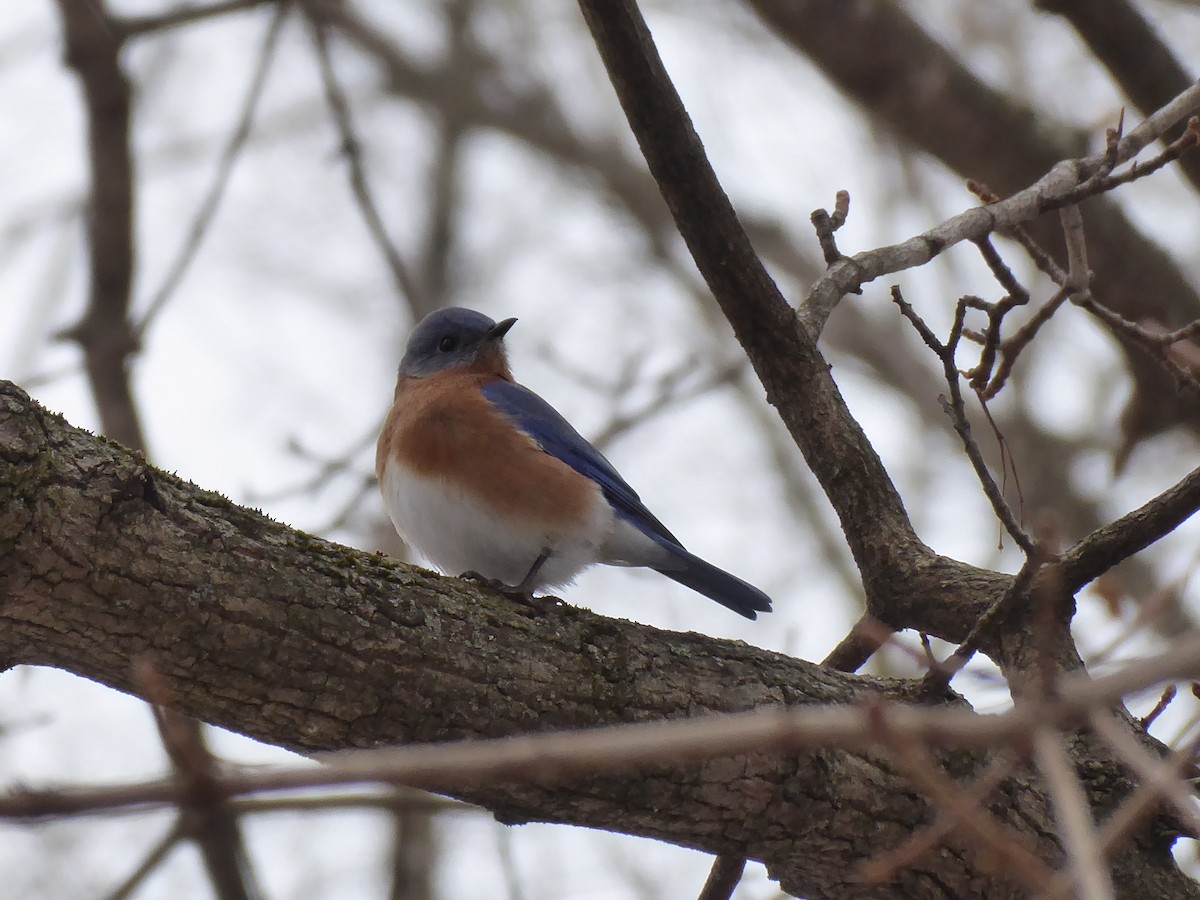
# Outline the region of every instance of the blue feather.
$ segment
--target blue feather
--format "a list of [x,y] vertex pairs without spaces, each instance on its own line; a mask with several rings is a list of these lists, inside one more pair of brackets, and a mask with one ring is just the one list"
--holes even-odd
[[545,401],[533,392],[513,382],[495,380],[484,384],[480,389],[486,399],[536,442],[541,449],[597,483],[617,515],[628,522],[671,554],[672,566],[654,566],[655,570],[705,595],[747,618],[754,619],[757,611],[771,611],[771,601],[761,590],[689,553],[677,538],[646,508],[633,488],[623,479],[610,462]]
[[669,543],[682,550],[680,542],[644,505],[635,491],[621,476],[609,461],[571,426],[557,411],[538,395],[522,386],[511,382],[496,380],[484,384],[481,389],[485,397],[523,431],[532,437],[542,450],[599,484],[606,498],[617,513],[660,543]]

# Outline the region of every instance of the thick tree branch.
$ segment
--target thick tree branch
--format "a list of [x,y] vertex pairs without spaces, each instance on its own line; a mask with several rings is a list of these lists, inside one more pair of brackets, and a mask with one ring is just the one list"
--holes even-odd
[[[126,691],[136,690],[132,662],[149,654],[184,713],[302,752],[489,736],[748,709],[767,704],[852,704],[863,690],[915,700],[915,686],[842,675],[735,643],[660,632],[563,607],[546,616],[458,581],[444,579],[298,533],[152,468],[119,446],[72,428],[9,385],[0,394],[0,660],[60,667]],[[494,785],[460,793],[510,821],[560,821],[639,833],[710,851],[782,861],[794,834],[862,828],[873,812],[859,800],[863,764],[875,771],[880,788],[905,793],[904,784],[878,760],[812,754],[789,759],[714,763],[635,779],[611,778],[560,788]],[[788,802],[771,802],[782,784],[791,785]]]
[[[150,656],[184,713],[302,752],[503,735],[747,710],[766,705],[853,706],[869,695],[907,702],[923,698],[919,685],[839,674],[740,644],[650,629],[561,606],[545,616],[459,581],[444,579],[295,532],[150,466],[118,445],[92,436],[43,411],[18,389],[4,385],[0,398],[0,661],[57,666],[123,690],[136,690],[133,661]],[[453,791],[509,820],[566,822],[642,834],[716,853],[763,859],[788,888],[815,897],[857,897],[858,886],[845,881],[872,851],[900,845],[932,813],[887,761],[887,754],[824,750],[779,758],[758,756],[647,770],[642,776],[602,776],[556,785],[494,782]],[[1020,780],[1021,826],[1046,859],[1059,855],[1045,797],[1035,782]],[[1171,870],[1131,852],[1117,864],[1117,879],[1176,879]],[[931,861],[939,877],[964,886],[979,874],[969,855]],[[956,779],[983,770],[989,755],[961,752],[943,761]],[[881,896],[902,896],[930,874],[918,863]],[[820,834],[824,853],[797,852],[795,836]],[[904,798],[882,824],[877,818],[885,798]],[[1110,771],[1097,789],[1110,792],[1118,782]],[[945,693],[923,702],[954,703]],[[865,829],[877,843],[863,847]]]
[[[451,782],[461,789],[498,782],[563,783],[584,775],[653,768],[666,760],[682,763],[734,755],[794,753],[817,749],[866,751],[885,745],[984,750],[1011,744],[1025,751],[1036,730],[1049,727],[1074,728],[1087,721],[1148,777],[1141,791],[1165,793],[1170,786],[1190,833],[1200,834],[1200,820],[1176,781],[1188,767],[1198,740],[1194,737],[1176,749],[1169,764],[1152,759],[1138,739],[1118,738],[1111,709],[1123,697],[1171,680],[1200,676],[1200,636],[1192,635],[1161,655],[1131,663],[1116,672],[1093,679],[1081,672],[1063,679],[1055,693],[998,713],[982,715],[952,701],[951,695],[926,695],[923,703],[897,703],[878,694],[863,694],[862,702],[852,705],[773,706],[740,713],[716,713],[681,719],[611,725],[602,727],[338,753],[322,757],[323,766],[226,766],[211,788],[241,813],[281,808],[328,808],[337,804],[443,811],[471,808],[406,787],[393,797],[281,798],[267,795],[297,790],[383,783],[441,788]],[[30,789],[21,787],[0,797],[0,819],[35,819],[187,802],[188,779],[176,777],[139,782]],[[993,790],[1013,772],[1012,760],[1004,760],[986,774]],[[1183,767],[1168,777],[1166,770]]]
[[581,0],[580,4],[631,127],[679,229],[709,287],[749,357],[768,395],[836,510],[864,582],[869,611],[883,621],[893,621],[886,599],[893,594],[901,571],[911,569],[914,560],[930,561],[933,555],[916,536],[901,501],[884,467],[846,406],[811,335],[804,330],[757,257],[731,205],[708,162],[705,153],[634,4]]

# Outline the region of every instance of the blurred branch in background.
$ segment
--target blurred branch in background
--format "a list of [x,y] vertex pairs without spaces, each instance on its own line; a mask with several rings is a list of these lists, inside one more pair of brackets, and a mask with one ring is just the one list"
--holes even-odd
[[80,321],[62,334],[82,346],[87,374],[104,433],[132,449],[146,451],[145,437],[130,383],[129,361],[138,348],[130,314],[136,259],[134,223],[135,163],[130,140],[131,90],[119,59],[121,45],[116,21],[109,14],[102,0],[58,0],[67,64],[76,71],[85,100],[91,185],[87,212],[90,279],[88,310]]
[[140,344],[153,320],[161,311],[184,277],[212,224],[236,164],[250,136],[256,113],[263,92],[289,8],[288,4],[280,3],[267,27],[237,123],[219,159],[208,191],[197,209],[176,256],[161,285],[153,292],[135,329],[135,333]]

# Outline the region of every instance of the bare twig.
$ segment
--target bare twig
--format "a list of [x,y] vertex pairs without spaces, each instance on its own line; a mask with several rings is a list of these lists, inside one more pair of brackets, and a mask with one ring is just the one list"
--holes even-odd
[[1111,853],[1154,806],[1160,803],[1168,804],[1190,830],[1192,836],[1200,839],[1200,809],[1194,789],[1182,776],[1193,773],[1197,753],[1200,749],[1200,733],[1175,748],[1167,759],[1155,758],[1140,744],[1124,723],[1105,710],[1097,709],[1090,714],[1089,720],[1092,730],[1104,740],[1122,762],[1135,772],[1143,783],[1106,822],[1100,838],[1106,854]]
[[[1003,260],[990,239],[986,237],[974,241],[993,275],[1006,292],[1006,296],[997,303],[987,305],[988,325],[980,341],[982,345],[979,363],[967,373],[971,385],[978,393],[986,386],[994,367],[996,355],[1001,345],[1002,326],[1007,313],[1018,306],[1026,305],[1030,298],[1028,291],[1019,283],[1011,270]],[[976,340],[976,336],[964,330],[964,336]]]
[[218,900],[250,900],[261,896],[254,879],[236,815],[226,804],[220,775],[204,739],[201,723],[175,713],[169,706],[171,698],[165,681],[149,660],[144,658],[135,662],[136,676],[144,693],[151,702],[160,737],[176,771],[181,788],[178,803],[180,810],[179,825],[182,836],[192,839],[196,843]]
[[847,635],[829,652],[821,664],[842,671],[852,672],[858,670],[881,647],[889,641],[895,630],[876,619],[868,613],[864,613]]
[[158,842],[129,876],[107,896],[106,900],[125,900],[133,894],[150,874],[161,864],[171,850],[185,835],[182,820],[177,820],[169,831]]
[[1139,724],[1143,731],[1147,731],[1151,725],[1167,708],[1174,699],[1177,693],[1177,688],[1172,684],[1166,686],[1155,705],[1147,714],[1139,719]]
[[1008,614],[1014,605],[1026,597],[1041,564],[1040,557],[1028,558],[1006,592],[976,622],[968,634],[951,655],[938,666],[930,669],[924,677],[928,684],[948,684],[953,678],[969,661],[989,634]]
[[[160,14],[122,17],[116,20],[117,29],[122,39],[140,37],[249,9],[275,2],[280,0],[218,0],[206,5],[185,5]],[[279,6],[286,6],[282,1]]]
[[[1041,328],[1068,299],[1086,293],[1092,276],[1089,269],[1081,215],[1077,206],[1068,206],[1059,211],[1070,261],[1065,274],[1025,231],[1020,231],[1020,239],[1029,251],[1036,252],[1038,262],[1048,270],[1060,285],[1060,290],[1046,303],[1009,339],[1001,340],[1000,331],[1004,315],[1014,307],[1028,302],[1029,295],[1017,282],[989,243],[979,245],[993,273],[1009,292],[1008,297],[989,310],[989,322],[979,365],[969,373],[971,384],[983,402],[994,398],[1005,385],[1020,354],[1032,341]],[[1000,358],[999,368],[992,374],[997,352]]]
[[1059,210],[1068,256],[1068,269],[1066,278],[1062,286],[1075,294],[1087,290],[1091,279],[1091,273],[1088,267],[1086,241],[1081,213],[1077,205],[1069,205]]
[[[904,242],[843,258],[829,268],[813,286],[802,304],[804,322],[812,334],[817,334],[837,302],[847,293],[882,276],[922,265],[963,240],[975,240],[1033,219],[1045,212],[1073,204],[1088,196],[1112,189],[1120,175],[1090,183],[1086,192],[1080,192],[1080,186],[1112,161],[1108,151],[1088,157],[1061,162],[1033,185],[1009,197],[986,206],[967,210]],[[1179,123],[1200,110],[1200,84],[1194,84],[1137,126],[1119,142],[1116,158],[1117,164],[1123,164]],[[1142,176],[1152,169],[1169,161],[1160,154],[1159,158],[1125,173],[1125,179]],[[1173,160],[1188,147],[1179,147],[1169,152]]]
[[1000,349],[1000,363],[995,373],[981,390],[980,399],[985,402],[994,398],[1005,385],[1020,354],[1029,345],[1040,330],[1072,295],[1067,289],[1061,288],[1026,321],[1013,336],[1002,342]]
[[1111,568],[1171,532],[1200,508],[1200,468],[1196,468],[1172,487],[1158,495],[1138,509],[1091,533],[1064,553],[1061,562],[1066,586],[1072,593]]
[[340,151],[346,162],[351,189],[370,234],[388,266],[399,295],[415,310],[425,309],[419,288],[406,262],[390,237],[367,182],[360,141],[357,135],[350,106],[335,72],[329,48],[328,26],[324,18],[325,4],[306,3],[305,8],[309,17],[326,99],[341,142]]
[[145,437],[130,385],[128,360],[139,348],[128,317],[135,267],[135,250],[133,232],[135,165],[130,143],[131,89],[120,62],[118,28],[102,0],[57,0],[65,33],[66,63],[78,73],[86,101],[91,190],[88,209],[89,299],[86,313],[78,323],[61,334],[82,346],[87,375],[105,435],[136,451],[146,452]]
[[[1102,859],[1109,859],[1129,837],[1164,801],[1172,805],[1182,821],[1190,827],[1192,838],[1200,837],[1200,814],[1197,810],[1195,792],[1182,778],[1185,772],[1194,771],[1194,761],[1200,745],[1200,734],[1174,749],[1167,760],[1155,759],[1140,746],[1124,722],[1107,710],[1097,709],[1090,716],[1091,729],[1105,741],[1118,757],[1138,775],[1142,782],[1105,821],[1096,837]],[[1052,897],[1062,897],[1075,886],[1060,872],[1046,894]],[[1197,724],[1194,716],[1188,727]]]
[[1117,174],[1109,174],[1114,162],[1120,158],[1120,141],[1115,151],[1111,145],[1107,148],[1102,161],[1096,172],[1061,199],[1061,204],[1073,204],[1078,201],[1115,188],[1147,176],[1176,161],[1200,142],[1200,121],[1194,116],[1188,120],[1184,134],[1169,144],[1162,152],[1143,163],[1133,162],[1129,169]]
[[835,233],[846,221],[849,210],[849,193],[843,190],[837,192],[835,210],[832,215],[824,208],[815,209],[809,218],[816,232],[821,250],[827,265],[832,265],[844,256],[837,248]]
[[[957,818],[947,810],[939,809],[937,818],[929,827],[921,829],[900,846],[875,856],[864,865],[857,878],[866,884],[882,884],[891,880],[899,872],[915,864],[920,858],[945,842],[946,838],[958,827]],[[989,797],[1005,778],[1013,773],[1014,764],[1010,758],[1002,757],[991,761],[981,776],[963,790],[965,802],[983,809]]]
[[[1092,55],[1106,67],[1128,98],[1144,113],[1149,112],[1191,83],[1193,79],[1188,66],[1178,59],[1159,28],[1136,4],[1127,0],[1039,0],[1037,6],[1067,18],[1087,45]],[[1195,188],[1200,188],[1200,159],[1182,168]]]
[[370,428],[343,450],[330,457],[323,457],[311,451],[294,438],[289,440],[287,449],[298,458],[314,465],[314,472],[302,479],[274,490],[261,492],[252,491],[248,492],[248,501],[256,504],[269,503],[298,495],[319,491],[336,478],[353,471],[355,458],[369,447],[373,447],[382,425],[382,419],[372,424]]
[[902,313],[914,326],[925,342],[941,359],[950,399],[940,398],[943,406],[963,444],[964,450],[998,518],[1017,544],[1029,555],[1036,549],[1033,539],[1024,531],[991,474],[975,439],[966,415],[955,357],[956,351],[962,335],[967,307],[983,303],[978,298],[964,297],[957,303],[955,318],[947,342],[943,345],[904,299],[898,286],[892,286],[892,297]]
[[729,900],[741,879],[745,868],[746,860],[735,856],[719,856],[715,859],[709,874],[697,900]]
[[[463,174],[461,165],[465,140],[470,131],[471,119],[461,104],[442,104],[438,111],[436,155],[432,167],[428,220],[422,246],[415,269],[419,277],[420,296],[408,298],[421,304],[411,308],[413,319],[417,320],[449,300],[453,289],[451,257],[456,237],[455,231],[461,209],[460,184]],[[444,4],[443,11],[448,37],[443,67],[465,81],[469,79],[484,79],[479,50],[471,33],[476,0],[453,0]]]
[[1049,884],[1053,875],[1052,870],[1027,847],[1018,832],[995,819],[971,794],[942,772],[924,747],[910,740],[891,734],[888,715],[879,715],[873,725],[884,743],[895,750],[890,759],[924,793],[931,799],[943,814],[953,819],[960,835],[974,844],[979,852],[981,862],[998,875],[1021,882],[1036,895]]
[[1107,864],[1096,838],[1094,825],[1087,799],[1058,733],[1052,729],[1042,728],[1035,731],[1033,738],[1036,762],[1043,775],[1053,803],[1055,816],[1068,857],[1075,895],[1082,900],[1110,900],[1114,895]]
[[245,797],[231,799],[228,803],[230,810],[240,815],[301,811],[308,812],[333,811],[359,808],[392,812],[403,810],[426,813],[481,813],[481,808],[414,789],[396,788],[383,792],[327,794],[318,796],[274,797]]
[[[1109,309],[1089,294],[1085,294],[1077,302],[1116,333],[1145,349],[1160,362],[1180,387],[1193,393],[1200,391],[1200,374],[1191,366],[1185,364],[1178,351],[1172,352],[1172,346],[1185,337],[1190,337],[1194,329],[1194,322],[1177,330],[1184,337],[1163,341],[1164,335],[1160,329],[1137,324]],[[1173,338],[1177,332],[1166,333]]]
[[[603,450],[621,436],[663,410],[675,407],[689,400],[700,396],[717,387],[733,382],[745,369],[745,359],[740,359],[727,364],[708,368],[696,375],[701,361],[693,356],[677,367],[656,378],[649,398],[634,409],[616,412],[592,437],[591,443]],[[614,396],[619,396],[618,391],[613,391]]]
[[242,103],[242,110],[237,123],[219,158],[211,183],[162,282],[152,295],[140,320],[134,329],[135,338],[141,342],[151,324],[180,284],[205,238],[218,210],[236,163],[242,152],[248,139],[290,5],[281,1],[267,28],[257,55],[257,63]]

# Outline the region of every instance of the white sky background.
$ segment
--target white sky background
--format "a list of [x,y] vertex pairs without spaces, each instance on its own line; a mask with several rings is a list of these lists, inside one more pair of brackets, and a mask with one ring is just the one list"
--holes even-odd
[[[319,529],[335,517],[371,464],[373,445],[355,455],[354,473],[319,492],[276,496],[311,476],[313,464],[288,449],[294,442],[321,459],[343,455],[377,427],[389,403],[395,368],[410,323],[347,190],[306,33],[294,17],[285,30],[257,121],[213,226],[185,279],[151,329],[133,371],[153,462],[302,529]],[[649,388],[613,400],[572,373],[603,382],[634,360],[647,383],[695,354],[720,364],[737,353],[727,329],[715,345],[691,297],[647,265],[640,235],[570,174],[554,171],[515,142],[491,135],[469,144],[459,303],[521,320],[508,339],[515,373],[590,435]],[[652,508],[694,551],[767,590],[778,611],[751,624],[653,573],[605,569],[587,573],[566,594],[567,601],[665,628],[695,630],[819,660],[843,636],[859,611],[781,500],[766,446],[737,392],[725,388],[673,407],[620,438],[605,451]],[[735,206],[779,218],[812,250],[808,212],[847,188],[853,207],[838,242],[847,253],[903,239],[972,204],[958,180],[921,161],[915,170],[927,193],[919,205],[896,202],[900,167],[847,103],[793,53],[768,41],[741,15],[671,4],[650,17],[659,46]],[[82,314],[86,274],[80,218],[63,216],[83,199],[87,178],[78,85],[61,63],[56,12],[49,0],[10,4],[0,29],[0,372],[78,426],[98,426],[76,349],[50,337]],[[235,121],[270,13],[263,11],[225,19],[131,48],[125,62],[137,85],[135,152],[139,161],[137,315],[173,260]],[[509,840],[526,900],[695,896],[708,869],[707,858],[652,842],[551,826],[502,830],[481,813],[443,822],[443,897],[502,897],[500,840]],[[17,670],[0,677],[0,779],[9,784],[148,777],[164,772],[164,759],[144,704],[56,671]],[[997,526],[949,431],[930,447],[905,399],[834,359],[835,376],[906,498],[921,535],[937,550],[968,561],[995,566]],[[256,870],[271,898],[382,897],[389,828],[378,814],[343,813],[255,820],[246,827]],[[1070,32],[1036,18],[1025,3],[1000,3],[992,17],[971,16],[972,65],[994,81],[1034,95],[1065,119],[1104,131],[1122,101],[1082,57]],[[163,816],[82,821],[51,827],[0,827],[0,870],[17,875],[22,897],[100,897],[127,875],[168,826]],[[339,71],[353,100],[375,196],[399,246],[410,247],[422,217],[429,152],[429,126],[414,108],[370,97],[376,74],[338,53]],[[484,41],[529,41],[529,67],[560,84],[580,127],[623,134],[625,126],[571,3],[528,3],[532,32],[515,27],[504,4]],[[1028,390],[1051,386],[1044,414],[1066,433],[1092,433],[1101,448],[1115,441],[1112,344],[1077,317],[1064,353],[1043,357],[1023,375]],[[1077,475],[1119,515],[1190,469],[1193,444],[1171,437],[1142,448],[1120,480],[1098,463]],[[1121,194],[1139,223],[1196,268],[1194,211],[1171,203],[1174,173],[1164,173]],[[950,298],[989,287],[972,252],[962,249],[941,265],[898,279],[932,325],[949,324]],[[137,897],[205,898],[209,891],[191,849],[180,849]],[[441,25],[423,4],[376,4],[404,45],[436,51]],[[965,1],[912,4],[943,41],[962,41]],[[373,494],[347,528],[326,536],[364,548],[383,507]],[[1200,50],[1199,15],[1157,4],[1157,14],[1172,14],[1173,46]],[[216,747],[233,760],[281,761],[290,755],[222,733]],[[1188,527],[1162,552],[1163,565],[1180,575],[1191,569],[1196,530]],[[1116,631],[1094,602],[1083,599],[1076,627],[1100,636]],[[855,300],[906,329],[887,302],[888,281]],[[738,898],[775,895],[760,868],[751,870]],[[160,4],[128,2],[120,10],[155,12]],[[1009,41],[1015,27],[1024,43],[1016,56]],[[984,708],[1003,699],[983,690]]]

